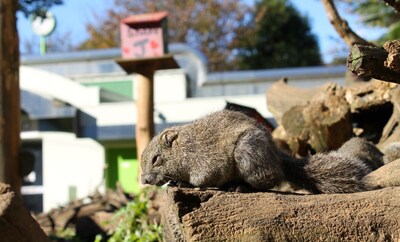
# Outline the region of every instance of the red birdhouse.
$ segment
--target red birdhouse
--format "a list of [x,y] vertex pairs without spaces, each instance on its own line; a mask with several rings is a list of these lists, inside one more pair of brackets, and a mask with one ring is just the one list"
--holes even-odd
[[120,25],[121,29],[121,41],[122,57],[123,59],[146,58],[162,56],[168,52],[167,47],[168,43],[167,38],[167,20],[168,12],[157,12],[155,13],[150,13],[130,16],[122,20]]

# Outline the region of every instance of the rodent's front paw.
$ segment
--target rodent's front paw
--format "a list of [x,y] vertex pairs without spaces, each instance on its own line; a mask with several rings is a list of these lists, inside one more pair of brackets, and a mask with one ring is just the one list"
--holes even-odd
[[190,184],[178,181],[169,181],[167,185],[169,186],[183,188],[192,188],[194,187]]
[[222,189],[229,192],[237,192],[242,193],[251,192],[255,189],[253,189],[249,186],[247,184],[239,183],[234,183],[226,185],[222,188]]

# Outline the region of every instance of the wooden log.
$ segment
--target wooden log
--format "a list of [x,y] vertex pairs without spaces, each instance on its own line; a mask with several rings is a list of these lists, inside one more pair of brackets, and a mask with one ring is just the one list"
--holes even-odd
[[350,105],[352,113],[359,113],[367,110],[372,109],[378,108],[391,102],[391,91],[399,85],[392,83],[382,82],[374,79],[368,82],[358,83],[345,89],[345,96],[346,100]]
[[[394,96],[394,90],[398,88],[398,84],[380,81],[375,79],[368,82],[360,82],[347,87],[341,87],[334,84],[327,84],[318,88],[304,89],[292,87],[282,82],[275,83],[267,94],[268,106],[278,118],[280,124],[273,134],[274,139],[287,143],[293,153],[302,156],[308,155],[310,151],[323,151],[337,148],[355,133],[375,143],[392,134],[393,127],[397,127],[397,120],[399,115],[393,114],[390,122],[386,125],[392,112],[392,103],[397,102],[400,98]],[[385,131],[382,133],[386,124]],[[392,124],[390,128],[388,124]],[[355,128],[353,132],[352,127]]]
[[390,41],[387,41],[383,46],[384,49],[388,52],[388,56],[385,62],[384,61],[384,65],[390,69],[400,73],[400,40],[394,40]]
[[394,71],[384,65],[385,62],[388,56],[388,53],[385,49],[376,47],[355,44],[351,49],[350,54],[347,59],[347,66],[349,70],[355,73],[360,76],[366,76],[375,78],[380,80],[389,82],[400,83],[399,72]]
[[400,159],[391,162],[383,166],[367,175],[365,179],[371,186],[376,187],[385,187],[396,186],[400,186]]
[[398,241],[400,237],[400,187],[350,194],[296,195],[273,193],[238,193],[206,190],[208,191],[200,191],[192,189],[169,188],[165,206],[162,210],[162,221],[166,241]]
[[374,79],[366,83],[358,83],[345,89],[345,97],[351,108],[352,118],[356,134],[369,140],[375,143],[378,143],[382,136],[382,132],[392,113],[392,106],[391,102],[392,96],[392,90],[398,86],[398,84],[379,81]]
[[385,61],[384,65],[390,69],[394,70],[395,71],[400,73],[400,53],[392,53],[394,54],[389,53],[389,54],[386,61]]
[[350,107],[341,94],[337,94],[336,92],[331,92],[329,93],[325,93],[317,98],[313,99],[311,103],[304,108],[303,113],[304,118],[309,127],[310,133],[311,134],[308,142],[315,151],[319,152],[333,149],[337,149],[345,142],[353,136],[351,117]]
[[[310,136],[308,128],[305,122],[304,117],[302,112],[305,107],[304,105],[302,106],[295,106],[290,109],[286,112],[284,114],[282,118],[282,123],[281,128],[285,131],[284,133],[286,137],[286,141],[290,149],[292,154],[296,154],[300,156],[306,156],[309,154],[310,146],[306,143]],[[275,140],[279,137],[274,136]],[[274,135],[277,133],[275,131]]]
[[291,86],[286,83],[285,79],[281,79],[272,85],[268,90],[266,94],[268,110],[273,114],[276,121],[280,124],[282,119],[283,114],[294,106],[306,104],[310,100],[317,94],[325,90],[332,88],[336,84],[328,83],[320,87],[312,88],[298,88]]
[[391,102],[393,105],[393,111],[391,116],[384,128],[381,137],[377,146],[380,148],[383,148],[389,144],[400,141],[400,88],[399,86],[391,90],[390,94],[391,98]]
[[398,39],[396,40],[394,40],[388,41],[384,43],[383,48],[389,53],[398,53],[400,50],[400,40]]
[[[115,191],[109,190],[105,195],[98,192],[86,198],[73,201],[63,207],[55,208],[47,213],[42,213],[35,216],[35,217],[39,224],[46,233],[48,235],[56,235],[65,229],[65,228],[77,226],[79,220],[79,233],[83,231],[86,234],[96,235],[99,229],[109,228],[111,226],[104,226],[100,223],[106,223],[110,221],[100,220],[103,218],[109,218],[108,214],[115,212],[118,209],[126,205],[132,198],[126,194],[124,194],[120,187]],[[96,231],[88,231],[92,229]],[[101,231],[105,233],[108,231]]]
[[21,242],[30,241],[44,241],[42,242],[50,241],[39,225],[32,217],[26,209],[23,204],[20,198],[11,190],[10,186],[0,182],[0,240],[3,241]]
[[[338,148],[346,141],[351,138],[353,134],[352,129],[351,114],[349,106],[344,97],[344,93],[340,88],[334,87],[323,92],[317,93],[310,101],[307,105],[299,105],[293,107],[283,114],[282,119],[282,125],[285,130],[288,137],[288,143],[294,153],[304,156],[310,151],[314,152],[320,152]],[[304,144],[309,144],[310,150]]]
[[72,207],[67,207],[67,208],[60,210],[55,210],[55,212],[51,215],[52,219],[54,222],[54,227],[55,231],[61,231],[67,228],[68,224],[74,219],[76,212],[74,208]]
[[393,40],[391,41],[387,41],[383,46],[384,49],[388,52],[388,56],[385,62],[384,63],[385,66],[390,69],[399,73],[400,73],[400,40]]

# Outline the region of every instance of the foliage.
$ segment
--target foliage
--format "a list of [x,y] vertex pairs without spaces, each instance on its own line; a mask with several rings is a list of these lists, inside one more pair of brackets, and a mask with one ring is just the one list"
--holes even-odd
[[[19,0],[19,11],[23,12],[25,17],[29,17],[32,13],[38,16],[46,17],[45,16],[46,11],[55,5],[62,5],[64,2],[64,0]],[[67,32],[60,34],[56,31],[46,38],[46,52],[59,52],[68,51],[76,48],[72,44],[71,32]],[[36,50],[39,45],[39,38],[35,38],[30,40],[22,42],[22,44],[24,47],[24,54],[34,54]]]
[[388,32],[386,33],[377,40],[378,44],[383,44],[386,40],[400,39],[400,15],[392,7],[387,5],[383,0],[362,0],[358,1],[344,0],[340,0],[347,5],[351,11],[356,13],[360,16],[363,23],[370,26],[387,28]]
[[[107,11],[105,17],[93,13],[97,22],[89,23],[85,26],[90,37],[82,43],[78,45],[77,49],[94,49],[116,47],[120,46],[120,21],[127,16],[148,12],[165,11],[169,12],[168,21],[168,37],[170,42],[184,42],[201,51],[207,56],[210,70],[215,71],[242,69],[254,69],[299,66],[318,65],[322,63],[315,35],[311,34],[308,19],[300,15],[297,10],[288,3],[289,0],[257,1],[256,7],[249,5],[249,1],[241,0],[188,0],[184,1],[170,0],[161,1],[155,0],[114,0],[114,4]],[[62,41],[54,41],[55,45],[51,45],[51,38],[48,40],[48,52],[77,48],[68,44],[69,38],[57,38]],[[40,2],[47,2],[51,0],[36,0]],[[22,0],[31,2],[34,0]],[[26,50],[32,49],[26,46]]]
[[136,1],[126,0],[114,0],[114,6],[111,6],[107,13],[107,16],[95,16],[97,22],[87,24],[87,28],[90,38],[81,45],[81,49],[105,48],[119,46],[120,41],[119,26],[120,20],[125,17],[136,14],[159,11],[168,11],[169,42],[185,42],[202,51],[208,58],[211,70],[231,69],[236,67],[228,65],[229,60],[233,55],[233,50],[238,47],[237,37],[244,35],[248,32],[248,16],[251,12],[251,8],[244,1],[236,0],[187,0],[183,1],[169,0],[162,1],[150,0],[140,0]]
[[[150,221],[148,214],[148,200],[150,193],[156,192],[155,188],[148,188],[142,190],[139,194],[135,194],[135,198],[124,206],[116,211],[110,221],[103,221],[104,225],[111,224],[115,229],[109,232],[108,239],[99,234],[95,238],[94,242],[101,242],[105,241],[112,242],[155,242],[162,241],[162,227],[154,221]],[[60,241],[69,242],[81,242],[85,241],[77,235],[74,227],[69,227],[61,231],[58,231],[50,236],[50,240],[56,242]]]
[[262,0],[257,2],[257,10],[255,16],[255,31],[254,38],[250,38],[246,47],[240,50],[241,62],[243,67],[247,69],[257,69],[300,66],[306,66],[319,65],[322,63],[320,55],[318,43],[316,37],[312,34],[307,16],[301,16],[299,12],[286,0]]
[[[110,238],[107,242],[139,242],[162,241],[162,229],[160,225],[154,224],[149,222],[147,214],[148,213],[147,204],[147,191],[138,195],[132,202],[128,203],[126,207],[124,207],[117,211],[114,218],[114,222],[118,223],[118,225]],[[101,239],[98,236],[97,240]]]
[[59,5],[63,4],[63,0],[19,0],[19,10],[23,12],[27,18],[30,14],[34,13],[40,16],[44,16],[44,14],[51,6],[55,5]]

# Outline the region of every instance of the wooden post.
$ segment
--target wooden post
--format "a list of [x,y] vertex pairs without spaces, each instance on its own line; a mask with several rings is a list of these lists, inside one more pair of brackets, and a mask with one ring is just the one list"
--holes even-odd
[[[154,135],[154,117],[153,113],[154,101],[153,79],[154,71],[149,70],[145,75],[138,74],[137,79],[138,94],[137,103],[137,114],[136,133],[137,153],[138,161],[141,162],[141,155],[146,146],[150,143],[151,140]],[[139,179],[140,181],[141,170],[139,173]]]
[[[179,67],[174,59],[171,55],[163,55],[163,56],[152,58],[128,59],[117,59],[116,61],[128,74],[133,73],[137,73],[138,92],[138,96],[136,101],[137,105],[136,141],[137,147],[137,153],[138,161],[141,162],[141,155],[146,146],[148,145],[154,135],[154,117],[153,113],[154,107],[154,101],[153,80],[155,71],[165,69],[174,69]],[[139,169],[139,184],[141,184],[140,177],[141,173],[141,169]]]

